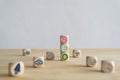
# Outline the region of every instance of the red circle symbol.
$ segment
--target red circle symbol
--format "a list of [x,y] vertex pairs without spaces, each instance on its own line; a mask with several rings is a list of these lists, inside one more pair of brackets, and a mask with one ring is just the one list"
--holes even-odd
[[65,44],[67,41],[67,37],[66,36],[62,36],[61,39],[61,43]]

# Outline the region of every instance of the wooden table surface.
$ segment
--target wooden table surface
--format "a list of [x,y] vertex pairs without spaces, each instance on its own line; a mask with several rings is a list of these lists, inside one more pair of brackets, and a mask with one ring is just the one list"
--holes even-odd
[[[18,49],[3,49],[5,50],[0,50],[0,80],[120,80],[120,49],[82,49],[81,51],[82,53],[80,58],[73,58],[72,55],[72,48],[70,51],[70,60],[68,61],[60,61],[59,58],[60,57],[59,50],[55,49],[46,49],[48,50],[42,49],[32,49],[32,54],[29,56],[22,56],[22,50]],[[24,61],[25,65],[25,72],[23,76],[21,77],[9,77],[8,74],[8,63],[14,61],[18,61],[20,60]],[[49,61],[51,60],[45,60],[45,66],[42,68],[33,68],[33,64],[32,60],[33,56],[44,56],[45,58],[45,52],[47,51],[54,51],[55,53],[55,60]],[[115,62],[115,72],[113,73],[102,73],[100,70],[101,66],[100,65],[101,60],[114,60]],[[86,67],[86,57],[87,55],[91,56],[95,56],[97,57],[99,62],[97,67],[92,68],[88,67]]]

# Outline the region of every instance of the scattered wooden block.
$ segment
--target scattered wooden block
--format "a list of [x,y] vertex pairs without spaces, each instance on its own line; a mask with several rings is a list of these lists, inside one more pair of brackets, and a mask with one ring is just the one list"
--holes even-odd
[[53,60],[54,58],[54,52],[48,51],[46,53],[46,59],[49,60]]
[[19,61],[14,63],[13,62],[9,63],[8,68],[8,72],[9,76],[13,76],[14,77],[18,76],[22,76],[24,72],[24,62],[23,61]]
[[45,66],[44,65],[44,57],[33,57],[33,67],[37,68]]
[[68,52],[69,50],[69,45],[68,44],[64,44],[62,45],[61,46],[61,52]]
[[79,50],[73,50],[73,57],[77,58],[80,57],[81,53],[81,51]]
[[26,56],[31,54],[31,49],[29,48],[27,49],[23,49],[23,56]]
[[61,35],[60,38],[60,43],[63,44],[67,44],[69,41],[69,37],[66,35]]
[[92,56],[86,56],[86,63],[87,67],[95,67],[97,65],[98,61],[96,57]]
[[61,60],[64,61],[70,60],[69,59],[69,53],[62,53],[61,56]]
[[115,66],[114,61],[102,60],[101,63],[101,71],[107,73],[109,73],[114,72],[115,68]]

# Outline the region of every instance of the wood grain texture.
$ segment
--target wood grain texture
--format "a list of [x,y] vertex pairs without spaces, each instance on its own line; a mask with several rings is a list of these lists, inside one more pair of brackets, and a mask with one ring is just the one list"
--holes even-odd
[[[22,50],[18,49],[3,49],[5,50],[0,50],[0,80],[120,80],[120,49],[81,49],[81,54],[80,58],[73,58],[72,55],[72,49],[70,49],[70,60],[68,61],[60,61],[60,54],[59,49],[32,49],[32,52],[30,56],[22,56]],[[23,60],[25,64],[25,72],[23,76],[21,77],[9,77],[8,74],[8,63],[14,61],[20,61],[18,60]],[[54,51],[55,53],[55,60],[45,60],[45,66],[42,68],[33,68],[33,56],[42,56],[46,57],[46,51]],[[103,73],[101,72],[101,68],[100,64],[101,60],[114,60],[115,62],[115,72],[113,73]],[[98,66],[94,68],[92,68],[86,67],[86,56],[96,56],[98,59]]]

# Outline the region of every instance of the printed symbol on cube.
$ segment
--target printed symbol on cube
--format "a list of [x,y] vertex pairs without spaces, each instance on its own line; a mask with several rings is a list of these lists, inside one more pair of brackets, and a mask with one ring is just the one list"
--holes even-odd
[[69,50],[69,46],[67,45],[61,45],[61,51],[63,52],[67,52]]
[[54,58],[54,53],[52,52],[48,52],[50,51],[46,52],[46,59],[49,60],[53,60]]
[[73,57],[79,57],[81,55],[81,51],[79,50],[73,50]]
[[62,53],[62,58],[63,62],[64,60],[68,60],[68,54]]
[[20,63],[18,63],[15,68],[14,70],[16,75],[17,74],[20,72]]
[[33,57],[33,67],[38,68],[39,67],[43,67],[44,65],[44,57]]
[[98,61],[96,57],[90,56],[86,56],[86,65],[89,67],[95,67],[97,65]]
[[23,56],[30,55],[31,53],[31,49],[29,48],[27,49],[23,49]]
[[30,51],[26,51],[25,55],[26,53],[26,55],[30,55]]
[[101,63],[101,71],[107,73],[109,73],[114,72],[115,68],[115,66],[114,61],[112,61],[102,60]]
[[18,76],[19,76],[23,75],[24,71],[24,62],[22,61],[18,61],[20,62],[10,63],[9,64],[8,68],[9,66],[9,76],[15,76],[13,77]]
[[38,66],[43,64],[43,61],[38,59],[38,60],[35,61],[34,64],[38,65]]
[[62,35],[60,36],[60,40],[62,44],[66,44],[68,41],[68,36]]

